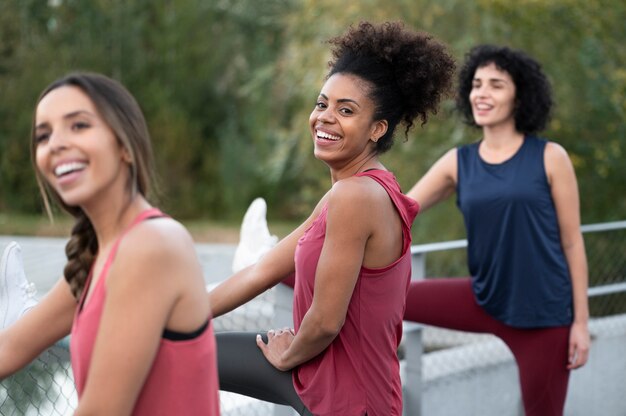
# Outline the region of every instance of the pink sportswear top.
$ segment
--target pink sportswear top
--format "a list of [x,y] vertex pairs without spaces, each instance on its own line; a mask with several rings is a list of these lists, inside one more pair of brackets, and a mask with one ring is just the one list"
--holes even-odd
[[[133,415],[139,416],[172,415],[198,415],[219,416],[218,384],[215,340],[211,322],[201,334],[192,339],[175,341],[162,338],[155,359],[135,404]],[[85,304],[85,297],[92,279],[90,274],[75,314],[70,341],[71,361],[78,397],[82,395],[88,378],[92,353],[106,297],[106,288],[105,283],[109,269],[114,260],[120,242],[126,232],[145,219],[166,216],[154,208],[142,212],[115,243],[107,259],[89,302]]]
[[[402,323],[411,272],[410,229],[419,208],[415,201],[403,195],[393,173],[381,170],[369,170],[355,176],[367,176],[378,182],[387,192],[402,219],[403,239],[403,251],[401,257],[386,267],[374,269],[362,267],[349,305],[344,325],[336,338],[321,354],[297,367],[293,371],[294,386],[306,407],[315,415],[371,415],[400,416],[402,412],[402,394],[397,349],[402,336]],[[324,205],[320,214],[299,241],[295,255],[296,277],[295,281],[293,314],[296,332],[304,316],[312,304],[316,270],[325,237],[327,209]]]

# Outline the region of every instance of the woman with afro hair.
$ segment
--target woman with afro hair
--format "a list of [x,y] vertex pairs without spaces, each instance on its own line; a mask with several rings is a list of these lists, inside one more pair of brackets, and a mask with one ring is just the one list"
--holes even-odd
[[411,283],[405,319],[456,330],[491,333],[501,338],[511,350],[518,364],[525,415],[561,415],[564,407],[570,370],[583,366],[588,359],[590,340],[588,329],[587,266],[584,244],[580,229],[579,199],[575,172],[566,151],[558,144],[535,136],[547,125],[552,105],[550,85],[539,64],[523,52],[500,46],[480,45],[470,51],[460,73],[456,104],[466,123],[482,130],[481,140],[448,151],[406,195],[419,202],[422,212],[456,192],[458,205],[463,215],[468,237],[468,262],[471,278],[431,279]]
[[415,201],[403,195],[393,174],[384,167],[378,157],[391,147],[396,128],[403,124],[405,136],[417,118],[423,125],[448,91],[454,71],[454,62],[443,46],[428,35],[405,29],[401,23],[389,22],[379,25],[363,22],[330,41],[333,56],[328,76],[315,102],[309,121],[315,157],[326,164],[330,171],[331,186],[305,222],[276,245],[255,264],[239,271],[209,293],[214,317],[227,313],[295,273],[295,285],[293,315],[295,328],[271,329],[267,334],[222,332],[217,335],[220,388],[293,407],[301,414],[332,415],[402,415],[402,394],[397,353],[411,271],[410,228],[419,207]]

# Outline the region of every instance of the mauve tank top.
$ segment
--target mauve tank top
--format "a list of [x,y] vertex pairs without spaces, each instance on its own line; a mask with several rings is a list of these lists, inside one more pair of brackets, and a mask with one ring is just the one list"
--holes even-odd
[[[402,323],[411,271],[411,225],[418,211],[418,203],[403,195],[393,173],[381,170],[370,170],[356,175],[370,177],[381,185],[387,192],[402,219],[403,249],[401,257],[386,267],[374,269],[361,268],[342,329],[330,345],[316,357],[295,368],[293,372],[294,387],[308,409],[315,415],[372,415],[399,416],[402,412],[402,393],[397,349],[402,336]],[[320,214],[299,241],[295,255],[296,270],[293,314],[296,332],[313,299],[316,268],[325,238],[327,209],[324,205]]]
[[[174,341],[162,338],[154,361],[136,402],[133,412],[134,416],[198,415],[219,416],[219,402],[215,337],[210,323],[197,338],[179,341]],[[109,269],[114,260],[120,242],[126,232],[145,219],[166,216],[154,208],[142,212],[115,243],[106,261],[98,281],[88,302],[84,303],[91,278],[89,278],[79,302],[73,323],[70,341],[70,353],[75,382],[79,400],[82,394],[88,377],[91,357],[106,297],[105,283]]]

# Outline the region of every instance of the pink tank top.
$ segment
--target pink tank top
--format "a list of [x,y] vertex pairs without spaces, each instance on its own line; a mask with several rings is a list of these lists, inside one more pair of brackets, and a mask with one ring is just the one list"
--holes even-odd
[[[174,341],[162,338],[153,364],[135,405],[133,415],[139,416],[170,415],[178,414],[185,415],[198,415],[219,416],[219,411],[216,348],[212,326],[210,323],[200,335],[190,340]],[[154,208],[142,212],[115,243],[107,259],[89,302],[84,303],[91,279],[90,275],[80,300],[74,319],[70,341],[71,361],[78,397],[82,395],[88,376],[92,352],[105,302],[106,294],[105,280],[109,269],[114,260],[119,244],[125,233],[135,225],[146,219],[166,216]]]
[[[419,208],[415,201],[403,195],[393,173],[381,170],[370,170],[356,175],[370,177],[378,182],[387,192],[402,219],[403,235],[403,251],[401,257],[386,267],[375,269],[362,267],[349,305],[344,325],[336,338],[321,354],[296,368],[293,373],[294,387],[308,409],[316,415],[371,415],[400,416],[402,412],[402,393],[397,349],[402,336],[402,323],[411,272],[411,226]],[[295,255],[296,276],[295,280],[293,317],[297,332],[304,316],[312,304],[316,269],[325,237],[327,209],[324,205],[320,214],[299,241]]]

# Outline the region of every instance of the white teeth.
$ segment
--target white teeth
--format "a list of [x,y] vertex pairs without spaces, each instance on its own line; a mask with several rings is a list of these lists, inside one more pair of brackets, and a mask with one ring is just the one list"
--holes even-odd
[[317,136],[320,138],[331,140],[335,141],[340,139],[340,137],[338,136],[332,135],[321,131],[317,131]]
[[476,108],[479,110],[487,110],[491,109],[491,106],[486,104],[480,103],[481,104],[476,104]]
[[85,168],[86,164],[85,163],[75,162],[71,162],[69,163],[65,163],[58,166],[54,169],[54,174],[58,177],[74,171],[80,170]]

